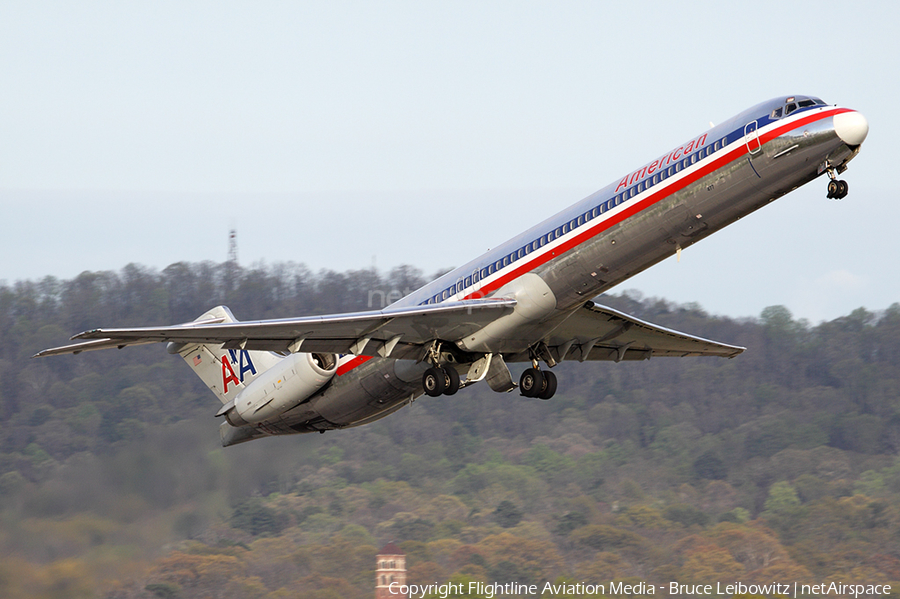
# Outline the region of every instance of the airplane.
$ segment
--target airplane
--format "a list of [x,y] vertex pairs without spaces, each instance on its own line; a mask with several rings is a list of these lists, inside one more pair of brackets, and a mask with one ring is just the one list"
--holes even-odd
[[[848,184],[840,178],[868,135],[868,121],[856,110],[829,105],[814,96],[781,96],[757,105],[666,152],[510,240],[378,311],[241,322],[224,306],[214,307],[192,322],[171,326],[95,329],[71,337],[76,343],[40,351],[35,358],[166,341],[169,353],[180,355],[220,400],[221,444],[228,446],[268,436],[335,430],[370,423],[393,413],[422,395],[451,395],[482,380],[496,393],[518,389],[525,398],[551,399],[559,385],[553,368],[565,360],[622,362],[664,356],[738,356],[744,348],[667,329],[593,302],[594,298],[640,272],[826,173],[828,198],[840,199],[848,194]],[[526,363],[517,385],[507,363]]]

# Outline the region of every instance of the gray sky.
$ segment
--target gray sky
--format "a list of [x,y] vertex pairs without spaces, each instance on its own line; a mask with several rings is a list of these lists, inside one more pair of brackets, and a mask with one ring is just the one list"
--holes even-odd
[[809,94],[862,111],[870,121],[870,136],[846,175],[851,194],[843,201],[826,200],[824,179],[811,183],[738,223],[627,282],[620,288],[701,305],[713,313],[752,317],[767,305],[782,304],[813,322],[839,316],[861,306],[880,311],[900,299],[900,267],[895,246],[900,194],[890,143],[900,135],[891,107],[898,98],[898,10],[894,3],[573,2],[52,2],[7,0],[0,4],[0,201],[4,214],[0,248],[0,280],[70,278],[85,270],[117,270],[131,261],[160,269],[175,261],[225,260],[229,227],[237,228],[241,263],[292,261],[339,270],[410,263],[428,272],[462,263],[708,128],[760,101],[784,94]]

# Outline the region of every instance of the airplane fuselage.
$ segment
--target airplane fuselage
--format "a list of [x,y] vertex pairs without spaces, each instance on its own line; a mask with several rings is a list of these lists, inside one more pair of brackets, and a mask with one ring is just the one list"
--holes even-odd
[[[864,118],[852,110],[826,105],[816,98],[799,96],[763,102],[658,157],[512,239],[403,298],[390,307],[408,307],[490,297],[515,297],[516,310],[446,348],[449,359],[464,363],[465,357],[498,353],[510,361],[528,361],[535,343],[558,327],[588,300],[823,174],[841,173],[858,151],[868,129]],[[222,435],[226,445],[247,440],[261,433],[276,434],[321,431],[365,424],[398,410],[423,392],[422,375],[429,364],[420,361],[349,355],[340,357],[333,380],[310,399],[253,429],[233,428]]]

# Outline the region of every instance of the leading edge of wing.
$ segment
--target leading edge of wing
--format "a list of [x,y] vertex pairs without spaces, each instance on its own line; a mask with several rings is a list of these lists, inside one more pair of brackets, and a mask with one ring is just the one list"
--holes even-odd
[[512,311],[517,303],[514,299],[477,299],[431,305],[363,312],[281,319],[223,323],[187,323],[174,326],[94,329],[77,334],[71,338],[82,342],[40,351],[33,357],[40,357],[158,342],[223,344],[230,348],[277,351],[313,351],[378,355],[388,343],[419,346],[434,340],[459,338]]

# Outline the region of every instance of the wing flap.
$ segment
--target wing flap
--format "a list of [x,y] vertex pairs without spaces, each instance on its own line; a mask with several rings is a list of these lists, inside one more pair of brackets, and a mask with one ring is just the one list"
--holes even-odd
[[576,312],[551,333],[546,343],[558,361],[565,359],[609,361],[640,360],[663,356],[677,357],[698,356],[715,356],[732,358],[743,352],[745,348],[714,341],[652,324],[616,310],[590,302]]

